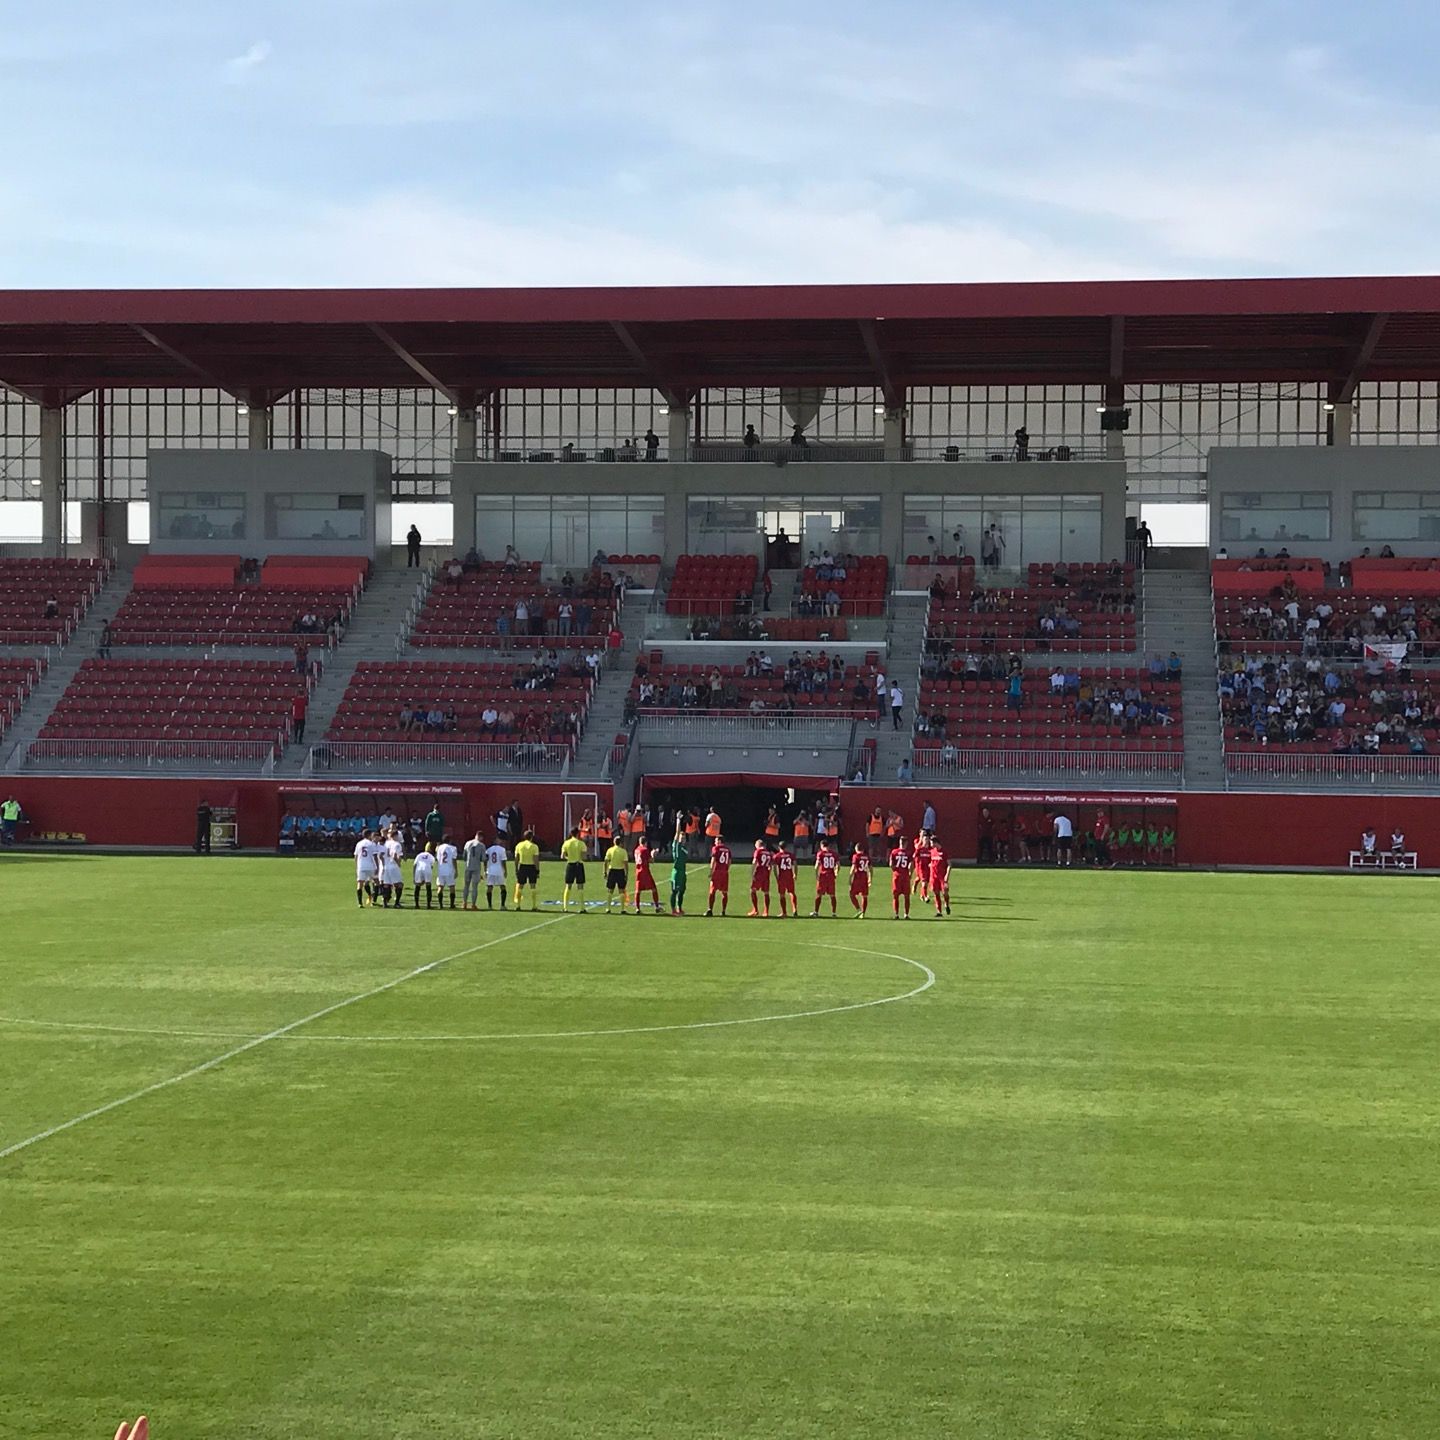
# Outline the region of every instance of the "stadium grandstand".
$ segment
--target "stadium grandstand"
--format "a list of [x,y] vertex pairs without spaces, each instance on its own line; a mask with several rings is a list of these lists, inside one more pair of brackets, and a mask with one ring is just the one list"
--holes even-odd
[[[0,293],[0,528],[39,508],[39,535],[7,541],[0,556],[0,747],[34,832],[106,833],[71,779],[181,781],[170,832],[184,832],[196,787],[216,779],[271,787],[243,826],[246,845],[279,844],[282,787],[352,783],[546,784],[614,812],[668,777],[743,776],[846,791],[925,785],[974,837],[984,794],[1009,789],[1178,798],[1180,862],[1244,861],[1247,850],[1182,821],[1196,797],[1440,795],[1440,286],[1433,278],[517,291]],[[1293,863],[1320,863],[1344,849],[1339,825],[1325,852],[1297,834]]]

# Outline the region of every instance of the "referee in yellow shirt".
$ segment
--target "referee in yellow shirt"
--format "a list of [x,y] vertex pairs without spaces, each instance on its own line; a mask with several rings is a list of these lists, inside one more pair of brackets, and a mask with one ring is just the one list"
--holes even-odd
[[607,896],[607,909],[613,911],[618,901],[620,913],[625,913],[625,902],[629,854],[623,846],[623,832],[614,837],[603,858]]
[[581,839],[580,831],[577,827],[571,831],[569,836],[560,847],[561,858],[565,863],[562,902],[562,911],[568,911],[573,889],[576,893],[577,908],[580,914],[585,914],[584,898],[585,872],[584,862],[587,857],[588,847],[585,841]]
[[516,880],[514,901],[516,910],[520,910],[522,891],[529,888],[531,903],[529,909],[537,910],[537,890],[539,875],[540,847],[536,841],[533,829],[526,829],[523,837],[515,846],[514,854]]

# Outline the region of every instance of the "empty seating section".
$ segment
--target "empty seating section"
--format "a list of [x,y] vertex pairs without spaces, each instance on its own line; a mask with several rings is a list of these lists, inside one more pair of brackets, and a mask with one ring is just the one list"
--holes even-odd
[[44,672],[45,662],[39,657],[0,658],[0,732],[4,731],[13,720],[35,684]]
[[294,698],[306,694],[307,682],[290,663],[230,660],[86,659],[41,731],[40,742],[107,742],[106,753],[119,753],[113,742],[133,742],[138,748],[153,742],[211,742],[220,750],[225,744],[279,746],[288,732]]
[[109,569],[106,562],[86,559],[10,558],[0,560],[0,644],[22,645],[62,643],[81,619]]
[[[531,665],[527,660],[515,667],[454,662],[390,661],[360,662],[325,737],[332,742],[456,744],[531,742],[572,747],[581,732],[595,681],[583,667]],[[439,726],[427,722],[432,711],[440,716]],[[526,688],[534,680],[540,688]]]
[[1057,666],[1055,671],[1024,670],[1018,707],[1005,678],[944,677],[922,681],[917,712],[916,763],[944,752],[944,759],[953,759],[952,750],[1066,751],[1182,754],[1184,742],[1179,676],[1158,678],[1143,668]]
[[419,647],[496,648],[544,646],[555,638],[603,640],[612,626],[615,609],[609,578],[594,571],[583,572],[568,586],[544,582],[538,562],[507,566],[497,562],[481,562],[450,578],[442,566],[411,634],[410,644]]
[[303,582],[292,586],[265,583],[190,586],[142,585],[139,578],[112,623],[111,633],[116,645],[290,645],[308,633],[297,629],[305,615],[314,615],[318,625],[307,634],[322,635],[334,626],[345,626],[360,592],[360,577],[339,569],[332,574],[319,569]]
[[683,554],[677,561],[666,601],[667,614],[728,616],[736,612],[738,599],[742,613],[749,607],[757,580],[758,564],[754,556]]
[[628,703],[635,712],[686,710],[700,713],[793,710],[798,713],[874,713],[873,683],[855,664],[845,664],[822,650],[791,657],[765,674],[755,658],[742,664],[681,664],[664,662],[663,652],[653,651],[638,663]]
[[[807,566],[802,573],[798,588],[804,604],[817,607],[809,613],[859,617],[884,615],[889,581],[888,562],[885,556],[844,556],[831,562]],[[802,607],[798,613],[807,613]]]
[[1031,567],[1028,586],[1011,588],[976,588],[973,563],[967,559],[949,571],[937,571],[932,585],[926,652],[933,655],[968,649],[1019,651],[1098,652],[1135,650],[1136,643],[1136,595],[1132,566],[1111,564]]

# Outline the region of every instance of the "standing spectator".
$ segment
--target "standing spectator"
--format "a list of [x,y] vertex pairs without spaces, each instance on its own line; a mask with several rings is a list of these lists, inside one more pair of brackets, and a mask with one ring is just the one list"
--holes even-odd
[[1055,861],[1057,865],[1069,867],[1072,859],[1073,839],[1073,825],[1070,817],[1063,813],[1057,813],[1052,821],[1055,840]]
[[756,458],[756,454],[760,441],[753,424],[747,424],[742,440],[746,460],[752,460]]
[[439,845],[445,839],[445,826],[438,799],[432,803],[431,810],[426,814],[424,822],[424,830],[427,842]]
[[1028,461],[1029,435],[1026,428],[1023,424],[1014,433],[1014,454],[1017,461],[1023,462]]
[[995,837],[996,825],[988,807],[982,807],[978,818],[978,835],[977,864],[996,862]]
[[202,799],[197,807],[196,816],[196,832],[194,848],[197,854],[211,854],[211,833],[212,811],[207,801]]
[[932,801],[927,799],[924,804],[921,826],[926,833],[934,835],[937,825],[937,815]]
[[420,549],[422,537],[417,525],[412,523],[407,533],[406,539],[407,547],[407,568],[415,568],[420,566]]
[[657,433],[652,428],[647,428],[644,438],[645,450],[645,460],[651,462],[657,461],[660,441]]
[[762,578],[763,610],[768,612],[771,607],[771,597],[773,589],[773,583],[770,571],[767,567]]
[[11,847],[15,844],[19,821],[22,813],[20,804],[12,794],[0,806],[0,844]]
[[106,620],[103,624],[99,637],[98,650],[99,657],[107,660],[111,658],[112,631],[110,621]]
[[902,688],[898,681],[891,684],[889,694],[890,707],[893,730],[899,730],[903,711],[904,700]]
[[1153,537],[1147,522],[1142,518],[1135,530],[1136,562],[1142,569],[1146,566],[1148,551],[1153,542]]
[[306,716],[307,712],[307,698],[302,692],[294,697],[291,708],[292,736],[293,742],[299,744],[304,742]]

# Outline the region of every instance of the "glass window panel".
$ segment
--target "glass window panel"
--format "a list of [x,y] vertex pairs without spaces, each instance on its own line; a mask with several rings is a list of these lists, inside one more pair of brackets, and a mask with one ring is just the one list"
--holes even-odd
[[326,541],[341,540],[362,540],[365,535],[365,498],[363,494],[335,493],[310,493],[306,494],[270,494],[266,496],[266,536],[273,539]]
[[1354,538],[1358,541],[1440,541],[1440,497],[1432,492],[1357,492],[1354,498]]
[[1059,557],[1068,563],[1083,562],[1096,562],[1106,558],[1101,554],[1103,501],[1099,495],[1063,495],[1063,528]]
[[243,538],[245,531],[245,495],[239,492],[171,492],[158,497],[158,534],[165,539],[211,540],[225,538]]
[[1301,540],[1329,540],[1331,525],[1329,494],[1321,492],[1232,492],[1221,497],[1220,537],[1223,541],[1290,544]]

